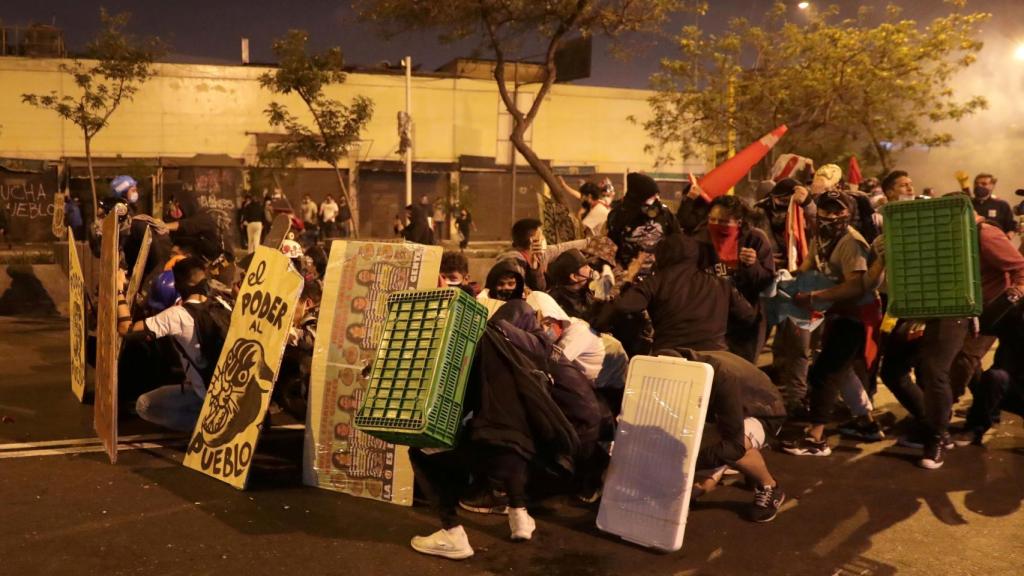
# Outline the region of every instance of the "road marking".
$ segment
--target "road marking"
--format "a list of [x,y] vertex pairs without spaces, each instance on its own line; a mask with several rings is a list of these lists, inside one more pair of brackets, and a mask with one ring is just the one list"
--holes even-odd
[[[19,443],[0,444],[0,459],[6,459],[76,454],[100,452],[106,452],[99,438],[74,439]],[[119,438],[118,451],[167,447],[185,443],[187,437],[179,433],[159,433],[125,436]],[[305,426],[299,423],[272,427],[265,435],[275,436],[274,432],[283,431],[303,430]]]

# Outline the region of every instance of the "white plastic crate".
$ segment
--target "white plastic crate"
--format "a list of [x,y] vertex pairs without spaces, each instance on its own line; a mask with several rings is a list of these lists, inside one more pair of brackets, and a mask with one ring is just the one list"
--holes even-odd
[[670,357],[636,356],[630,362],[621,415],[597,520],[598,528],[641,546],[676,552],[682,545],[694,474],[711,391],[713,372],[711,365]]

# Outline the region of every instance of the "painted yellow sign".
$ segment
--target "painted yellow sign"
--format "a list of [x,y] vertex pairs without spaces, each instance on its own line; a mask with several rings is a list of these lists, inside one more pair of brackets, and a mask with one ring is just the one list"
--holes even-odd
[[326,273],[311,375],[304,458],[304,482],[308,485],[402,505],[412,505],[413,474],[406,447],[391,444],[354,429],[354,419],[367,388],[367,380],[362,374],[363,369],[375,355],[387,315],[386,299],[392,292],[408,289],[437,287],[442,251],[440,247],[410,244],[334,241]]
[[233,309],[228,333],[211,381],[208,385],[204,403],[184,460],[185,465],[240,489],[245,488],[260,431],[283,355],[297,302],[303,287],[303,278],[290,267],[290,260],[277,250],[259,245],[247,271]]
[[86,360],[85,355],[85,315],[84,292],[84,279],[78,255],[77,247],[73,233],[68,229],[69,260],[69,304],[71,387],[74,394],[79,401],[83,401],[85,389]]

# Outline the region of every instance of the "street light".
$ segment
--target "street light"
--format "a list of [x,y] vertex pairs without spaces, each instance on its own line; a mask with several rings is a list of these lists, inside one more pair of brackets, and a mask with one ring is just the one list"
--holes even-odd
[[802,1],[797,4],[797,7],[801,10],[807,10],[810,6],[810,2],[806,1]]

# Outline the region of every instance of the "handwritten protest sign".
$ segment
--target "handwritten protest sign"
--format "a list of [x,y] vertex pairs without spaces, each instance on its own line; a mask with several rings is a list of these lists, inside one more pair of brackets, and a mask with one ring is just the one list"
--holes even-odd
[[53,204],[53,217],[51,223],[51,231],[55,238],[61,241],[64,237],[66,226],[66,217],[64,208],[65,206],[65,193],[58,192],[54,195]]
[[106,450],[111,462],[116,464],[118,439],[117,420],[118,395],[117,368],[117,354],[120,338],[117,329],[117,308],[119,249],[119,216],[126,211],[122,204],[116,210],[104,218],[102,225],[101,261],[100,266],[97,329],[94,413],[94,427]]
[[86,383],[85,382],[85,316],[84,293],[84,279],[73,232],[68,229],[69,263],[69,307],[71,384],[72,390],[78,400],[83,401]]
[[442,252],[440,247],[408,244],[336,241],[332,245],[326,274],[311,375],[304,456],[304,482],[309,485],[403,505],[412,505],[413,474],[406,447],[392,445],[354,429],[354,418],[367,388],[367,381],[361,370],[375,355],[387,315],[386,300],[388,295],[398,290],[436,287]]
[[184,460],[185,465],[240,489],[245,489],[260,430],[283,355],[297,302],[303,287],[303,278],[291,268],[289,259],[278,251],[260,245],[256,251],[244,279],[233,310],[230,325],[219,360],[207,389],[205,400]]

